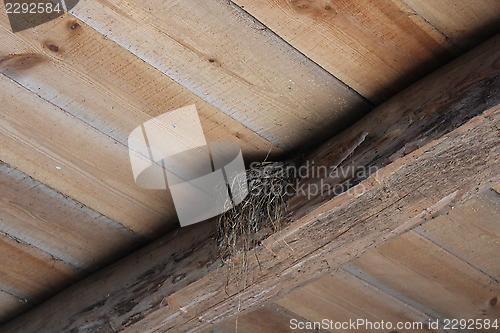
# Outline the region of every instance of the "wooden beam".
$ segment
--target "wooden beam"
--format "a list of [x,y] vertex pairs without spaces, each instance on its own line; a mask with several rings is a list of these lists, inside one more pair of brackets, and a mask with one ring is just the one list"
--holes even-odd
[[[105,332],[121,331],[128,332],[190,332],[234,315],[238,309],[245,310],[265,302],[324,274],[377,245],[402,233],[453,205],[457,205],[500,180],[497,162],[500,157],[498,131],[500,112],[498,105],[499,73],[497,51],[500,39],[496,38],[415,85],[379,108],[350,129],[311,154],[308,159],[331,164],[342,159],[346,165],[381,166],[380,170],[363,180],[353,182],[356,186],[337,196],[315,196],[310,207],[304,197],[296,199],[291,207],[294,218],[282,232],[267,239],[251,251],[245,281],[234,282],[235,272],[217,260],[212,221],[181,229],[66,290],[39,307],[0,328],[4,332],[38,332],[42,330],[72,332],[96,331]],[[357,148],[347,159],[348,148],[354,142]],[[304,179],[304,184],[316,184],[318,179]]]
[[31,92],[5,76],[0,75],[0,146],[0,160],[16,168],[61,193],[82,203],[92,209],[120,224],[138,235],[154,238],[160,228],[162,220],[175,217],[174,205],[169,205],[170,196],[165,190],[153,196],[151,192],[140,188],[135,184],[131,171],[128,167],[130,163],[128,148],[98,130]]
[[[146,121],[163,113],[192,104],[196,105],[205,134],[209,142],[214,141],[235,142],[241,147],[244,154],[264,158],[269,151],[280,152],[277,148],[241,124],[193,94],[144,61],[118,45],[73,16],[67,13],[61,18],[15,34],[11,32],[7,17],[0,16],[0,72],[28,90],[34,93],[122,144],[126,145],[129,133]],[[31,54],[34,60],[22,62]],[[57,76],[57,80],[50,79]]]

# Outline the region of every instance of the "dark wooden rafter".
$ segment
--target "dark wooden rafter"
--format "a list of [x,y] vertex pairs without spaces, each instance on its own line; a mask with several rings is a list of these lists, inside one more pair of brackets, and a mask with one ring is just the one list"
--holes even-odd
[[[265,240],[250,252],[246,281],[238,283],[227,279],[235,274],[218,260],[214,237],[214,222],[210,221],[179,230],[69,288],[45,303],[1,328],[2,332],[164,332],[189,332],[234,315],[240,310],[246,310],[283,294],[338,267],[368,250],[449,209],[499,181],[499,91],[500,69],[498,55],[500,40],[498,36],[419,82],[376,109],[362,120],[309,155],[306,159],[318,165],[331,165],[340,160],[344,166],[351,165],[381,168],[365,179],[328,179],[332,186],[349,181],[354,187],[338,196],[295,197],[290,203],[291,222],[278,234]],[[302,184],[317,184],[320,179],[303,179]]]

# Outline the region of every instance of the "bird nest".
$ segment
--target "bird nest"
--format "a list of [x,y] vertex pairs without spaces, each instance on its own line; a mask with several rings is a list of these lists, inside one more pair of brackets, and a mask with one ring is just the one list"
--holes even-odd
[[251,168],[247,170],[246,174],[249,193],[240,204],[219,216],[217,223],[217,237],[219,256],[225,262],[235,257],[243,258],[244,263],[248,251],[256,246],[264,238],[280,230],[281,226],[287,215],[287,199],[294,193],[294,186],[293,165],[281,162],[265,162],[257,164],[253,163]]

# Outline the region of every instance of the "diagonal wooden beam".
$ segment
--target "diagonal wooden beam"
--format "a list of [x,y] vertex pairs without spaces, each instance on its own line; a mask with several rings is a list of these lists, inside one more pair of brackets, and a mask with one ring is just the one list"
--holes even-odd
[[[265,240],[251,251],[245,280],[234,281],[235,272],[217,260],[213,221],[181,229],[68,289],[37,308],[0,328],[2,332],[181,332],[191,332],[279,296],[347,262],[365,251],[466,200],[478,192],[500,181],[498,163],[500,156],[499,122],[500,112],[498,96],[499,83],[498,50],[500,39],[496,38],[411,87],[374,111],[347,131],[310,154],[306,159],[320,165],[338,164],[380,168],[377,172],[365,177],[326,178],[331,186],[348,180],[353,187],[339,195],[299,195],[291,201],[290,210],[293,219],[280,233]],[[319,184],[325,178],[304,178],[301,184]]]

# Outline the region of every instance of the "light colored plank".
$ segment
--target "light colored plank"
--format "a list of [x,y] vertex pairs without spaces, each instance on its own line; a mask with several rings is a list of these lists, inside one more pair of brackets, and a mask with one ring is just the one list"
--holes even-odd
[[2,147],[0,151],[0,159],[70,198],[78,198],[79,202],[117,222],[137,233],[153,237],[163,229],[172,227],[174,214],[167,191],[149,191],[141,189],[135,184],[131,171],[127,147],[37,96],[4,76],[0,74],[0,143]]
[[285,40],[363,96],[375,103],[380,103],[451,59],[460,51],[447,41],[445,37],[420,17],[416,15],[405,5],[398,0],[366,1],[352,1],[348,0],[334,1],[323,0],[319,1],[303,0],[280,1],[276,0],[235,0],[236,3]]
[[391,289],[397,293],[446,318],[499,318],[500,310],[495,304],[500,291],[499,283],[431,242],[420,236],[415,231],[410,231],[376,249],[365,254],[348,265],[368,276],[374,281]]
[[[391,329],[396,327],[398,323],[423,323],[415,328],[422,327],[422,332],[429,332],[426,326],[430,320],[434,319],[376,288],[343,270],[337,270],[332,273],[297,290],[276,302],[285,308],[311,321],[321,322],[324,318],[338,322],[348,322],[363,319],[372,322],[389,322],[393,325]],[[360,327],[354,331],[365,332],[374,331],[368,327]],[[416,329],[402,329],[397,332],[414,332]]]
[[[0,71],[26,88],[121,143],[126,144],[129,133],[148,119],[193,103],[197,106],[205,133],[209,141],[236,142],[242,149],[246,157],[263,159],[270,150],[278,150],[267,141],[239,123],[188,91],[151,66],[85,24],[67,14],[58,19],[28,30],[12,34],[6,17],[0,16]],[[33,54],[38,61],[22,65],[23,57],[13,57],[8,54],[26,55]]]
[[[126,332],[149,331],[168,332],[192,332],[235,315],[234,308],[245,310],[264,303],[323,274],[327,271],[341,266],[351,259],[422,222],[445,205],[465,201],[479,188],[489,187],[498,176],[494,171],[498,157],[498,137],[494,131],[500,110],[494,107],[440,139],[428,144],[412,154],[397,160],[363,183],[366,191],[361,195],[345,193],[327,202],[280,233],[262,241],[263,245],[255,248],[248,254],[248,265],[245,284],[227,280],[233,270],[227,265],[222,267],[217,252],[212,221],[185,228],[137,252],[116,264],[69,288],[25,316],[20,317],[2,328],[5,332],[31,331],[43,322],[54,330],[70,331],[74,327],[93,326],[105,329],[122,329]],[[474,297],[490,303],[497,291],[489,289]],[[478,273],[483,278],[474,282],[492,289],[491,280]],[[458,278],[457,288],[467,288],[466,283],[472,281],[474,276],[464,282]],[[76,303],[67,301],[83,294]],[[460,189],[461,198],[455,197]],[[450,301],[445,297],[442,302]]]
[[499,194],[500,194],[500,184],[497,184],[491,188]]
[[401,0],[419,15],[423,17],[437,29],[448,37],[456,44],[463,48],[467,49],[473,47],[500,32],[499,22],[500,20],[500,2],[495,0],[462,0],[458,1],[452,0],[439,0],[435,1],[417,0]]
[[[338,184],[360,182],[349,175],[336,177],[335,169],[338,165],[343,172],[351,166],[355,168],[363,165],[363,173],[370,174],[373,170],[382,168],[399,158],[410,154],[429,142],[445,134],[450,129],[472,117],[467,113],[486,109],[500,104],[500,81],[497,52],[500,46],[500,34],[475,49],[429,75],[424,79],[416,83],[379,107],[352,126],[318,149],[309,159],[310,165],[306,173],[312,174],[321,167],[326,168],[330,177],[302,177],[298,188],[305,189],[289,201],[289,206],[298,212],[298,217],[320,204],[328,197],[333,197],[338,191]],[[343,153],[347,157],[344,162],[339,162],[339,158]],[[335,191],[323,190],[326,184],[332,187]],[[303,205],[304,209],[300,210],[296,205]],[[441,88],[448,87],[447,91]]]
[[8,292],[0,290],[0,324],[18,315],[29,308],[30,306],[26,301],[8,293]]
[[202,0],[189,1],[177,0],[171,1],[149,0],[137,2],[117,0],[83,0],[70,12],[79,19],[158,69],[203,99],[283,149],[299,148],[304,142],[331,136],[331,132],[345,127],[345,121],[355,119],[370,108],[364,99],[280,39],[231,2],[223,0],[206,1]]
[[444,249],[494,278],[500,281],[500,262],[499,258],[500,250],[500,195],[492,191],[488,191],[477,198],[460,207],[454,209],[444,216],[440,216],[434,220],[430,221],[415,229],[419,233]]
[[[232,318],[221,323],[205,329],[200,330],[199,333],[253,333],[257,332],[262,333],[284,333],[291,332],[290,324],[290,320],[295,319],[300,321],[304,321],[304,319],[276,304],[270,303],[258,308],[253,311],[246,313],[241,313],[237,319]],[[293,332],[297,332],[302,333],[311,332],[311,330],[293,329]],[[318,333],[325,332],[325,330],[321,329],[314,331]]]
[[143,239],[122,226],[83,205],[68,198],[7,165],[0,163],[0,233],[37,248],[64,262],[87,271],[92,271],[143,243]]

